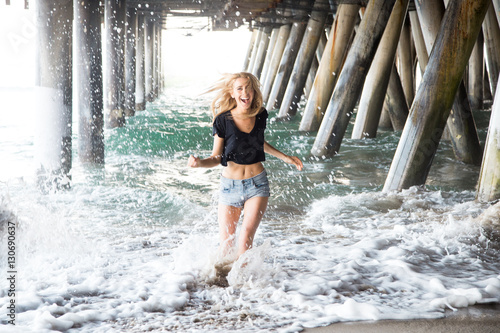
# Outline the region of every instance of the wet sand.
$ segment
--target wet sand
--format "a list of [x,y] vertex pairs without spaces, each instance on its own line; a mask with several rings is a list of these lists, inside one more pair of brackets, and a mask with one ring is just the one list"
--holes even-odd
[[496,333],[500,332],[500,303],[489,303],[491,304],[478,305],[456,311],[446,310],[444,318],[438,319],[395,320],[367,321],[358,322],[338,323],[323,327],[306,329],[302,332],[311,333],[325,333],[329,332],[342,333],[437,333]]

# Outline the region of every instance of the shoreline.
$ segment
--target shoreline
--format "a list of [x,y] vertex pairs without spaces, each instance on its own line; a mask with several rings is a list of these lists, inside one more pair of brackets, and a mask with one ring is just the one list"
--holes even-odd
[[359,333],[363,332],[376,333],[400,333],[404,332],[419,333],[447,333],[451,332],[470,333],[493,333],[500,332],[500,303],[488,303],[486,304],[476,305],[454,311],[450,310],[446,310],[443,318],[433,319],[390,320],[370,321],[346,322],[333,323],[327,326],[312,328],[307,328],[302,331],[306,333],[328,333],[332,332],[341,333]]

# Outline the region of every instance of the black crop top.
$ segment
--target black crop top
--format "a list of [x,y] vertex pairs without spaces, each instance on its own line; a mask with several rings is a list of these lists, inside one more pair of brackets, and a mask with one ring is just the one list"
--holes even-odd
[[227,161],[232,161],[238,164],[248,165],[263,161],[265,161],[264,144],[264,131],[266,127],[266,121],[268,117],[267,109],[263,109],[263,111],[257,115],[254,127],[250,133],[246,133],[239,130],[233,120],[230,111],[223,112],[216,117],[213,124],[213,135],[217,134],[219,137],[224,139],[224,146],[221,161],[222,166],[227,166]]

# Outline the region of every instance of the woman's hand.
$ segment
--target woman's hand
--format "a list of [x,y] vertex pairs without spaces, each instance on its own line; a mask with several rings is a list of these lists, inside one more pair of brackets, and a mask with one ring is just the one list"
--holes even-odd
[[289,164],[292,164],[296,166],[297,170],[301,171],[303,168],[303,164],[301,160],[296,156],[288,156],[287,154],[283,160],[283,161]]
[[192,155],[191,154],[188,160],[187,165],[189,167],[196,168],[200,166],[200,158]]

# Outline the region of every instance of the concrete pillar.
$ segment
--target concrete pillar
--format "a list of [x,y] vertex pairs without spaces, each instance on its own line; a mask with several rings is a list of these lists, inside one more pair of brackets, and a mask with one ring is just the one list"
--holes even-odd
[[290,32],[291,28],[291,24],[283,24],[279,29],[278,37],[273,52],[266,77],[265,77],[262,91],[263,97],[263,101],[267,102],[269,98],[270,92],[274,82],[280,63]]
[[273,52],[277,42],[279,33],[279,29],[280,28],[276,27],[272,29],[272,30],[265,59],[264,63],[260,77],[260,81],[263,88],[265,85],[265,81],[267,77],[272,59]]
[[74,0],[74,63],[74,82],[75,92],[73,104],[76,108],[79,114],[78,156],[82,163],[89,163],[104,164],[104,136],[103,129],[104,125],[103,114],[102,52],[101,41],[101,19],[99,3],[94,1],[82,1]]
[[428,173],[452,106],[466,66],[478,35],[490,0],[458,0],[449,3],[437,38],[424,75],[411,108],[410,114],[404,129],[384,186],[384,191],[401,190],[412,186],[425,184]]
[[145,83],[146,101],[149,102],[154,101],[153,75],[154,67],[154,21],[146,17],[145,42]]
[[486,140],[484,156],[478,183],[478,191],[477,189],[476,199],[482,202],[490,202],[500,199],[500,89],[497,89],[493,103],[488,132]]
[[480,33],[477,40],[469,60],[468,71],[468,81],[467,79],[468,87],[468,95],[471,107],[474,110],[478,110],[483,108],[484,97],[483,96],[483,84],[484,80],[483,76],[484,60],[484,42],[482,31]]
[[145,18],[143,15],[139,15],[138,18],[137,36],[136,43],[136,75],[135,98],[135,110],[140,111],[145,110],[146,102],[145,93],[146,89],[145,84]]
[[137,12],[135,8],[128,8],[126,17],[127,21],[125,36],[125,44],[124,71],[125,85],[124,108],[125,116],[133,116],[135,113],[135,108],[136,100],[135,102],[136,74],[136,49],[137,27]]
[[360,100],[354,126],[351,137],[354,139],[361,139],[365,137],[375,138],[377,130],[391,74],[402,28],[407,12],[409,0],[397,0],[395,4],[388,22],[367,75]]
[[261,28],[262,32],[260,35],[260,41],[259,39],[258,44],[254,65],[252,69],[252,73],[258,78],[260,79],[266,57],[267,51],[270,41],[270,37],[272,30],[271,26],[266,26]]
[[307,24],[293,68],[287,85],[278,116],[280,118],[289,118],[295,116],[299,102],[301,98],[311,66],[321,36],[324,32],[324,27],[329,8],[328,4],[320,1],[316,1]]
[[274,109],[280,107],[293,67],[306,27],[306,23],[299,19],[305,17],[306,13],[303,9],[295,13],[295,15],[299,21],[292,24],[291,31],[284,50],[277,73],[272,86],[266,105],[268,109]]
[[125,125],[125,116],[123,108],[124,96],[124,41],[123,34],[125,11],[125,2],[121,0],[106,0],[105,3],[104,19],[106,32],[106,49],[105,56],[106,68],[104,83],[105,85],[104,90],[106,94],[105,99],[105,123],[108,128],[120,127]]
[[499,76],[500,62],[500,31],[499,22],[497,21],[493,6],[490,6],[483,23],[483,28],[486,57],[486,65],[488,72],[490,85],[490,89],[493,96],[495,95],[498,80]]
[[361,22],[341,73],[327,108],[312,149],[312,155],[319,157],[327,157],[335,155],[339,150],[341,142],[347,128],[349,121],[362,90],[366,75],[372,61],[395,2],[386,0],[371,0],[368,4],[363,18]]
[[35,160],[39,187],[45,191],[70,187],[70,178],[69,173],[72,166],[72,33],[73,12],[72,0],[61,1],[51,0],[39,0],[36,7],[37,42],[36,47],[36,74],[35,85],[36,101]]
[[318,129],[340,73],[343,64],[348,51],[348,46],[354,31],[359,9],[359,5],[340,4],[326,44],[308,100],[306,104],[304,112],[299,128],[300,131],[314,131]]

